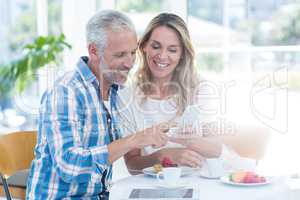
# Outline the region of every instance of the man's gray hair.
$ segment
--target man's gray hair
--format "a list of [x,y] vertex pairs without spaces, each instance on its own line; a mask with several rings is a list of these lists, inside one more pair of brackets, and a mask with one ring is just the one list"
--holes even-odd
[[106,45],[107,37],[107,32],[108,30],[116,32],[120,32],[124,30],[127,30],[135,32],[135,29],[133,24],[131,20],[124,14],[118,11],[112,10],[104,10],[96,13],[88,22],[86,28],[86,33],[87,45],[94,43],[95,43],[99,51],[103,51]]

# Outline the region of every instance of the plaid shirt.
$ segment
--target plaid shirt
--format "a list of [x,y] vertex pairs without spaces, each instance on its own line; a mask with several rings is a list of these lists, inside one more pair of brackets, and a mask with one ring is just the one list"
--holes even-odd
[[108,161],[108,152],[107,145],[120,137],[119,130],[116,125],[116,110],[117,86],[113,85],[110,90],[109,98],[110,106],[110,113],[105,107],[102,100],[99,83],[95,76],[91,71],[87,65],[88,57],[82,57],[79,61],[75,70],[66,74],[55,83],[53,89],[46,91],[42,98],[41,103],[38,130],[37,144],[35,150],[35,158],[32,163],[27,185],[27,199],[99,199],[99,194],[107,190],[112,174],[112,167]]

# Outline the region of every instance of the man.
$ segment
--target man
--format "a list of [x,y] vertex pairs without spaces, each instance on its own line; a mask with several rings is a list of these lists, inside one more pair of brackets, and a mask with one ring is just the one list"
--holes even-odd
[[148,145],[159,147],[164,145],[167,141],[165,130],[159,126],[147,129],[132,136],[121,138],[116,116],[116,105],[118,85],[123,84],[126,80],[127,75],[135,60],[137,44],[137,36],[131,21],[122,13],[115,11],[103,11],[94,15],[88,22],[86,31],[89,57],[80,58],[75,70],[65,75],[57,81],[52,89],[47,91],[42,97],[40,111],[38,133],[38,139],[35,151],[36,157],[33,161],[27,184],[27,199],[107,199],[109,183],[112,175],[112,163],[119,158],[134,148],[141,148]]

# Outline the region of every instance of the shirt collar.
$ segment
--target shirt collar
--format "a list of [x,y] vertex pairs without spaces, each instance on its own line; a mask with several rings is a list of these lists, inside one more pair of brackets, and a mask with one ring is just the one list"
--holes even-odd
[[80,74],[83,77],[81,78],[87,82],[91,83],[96,80],[97,80],[96,76],[93,73],[87,63],[89,58],[85,56],[81,57],[77,63],[77,69]]
[[[90,82],[91,83],[95,81],[98,83],[98,81],[96,77],[90,69],[91,68],[87,65],[88,61],[89,58],[86,56],[82,56],[79,60],[77,64],[77,66],[78,70],[82,77],[86,82]],[[117,84],[113,84],[110,89],[114,92],[113,95],[116,95],[117,90],[118,92],[119,86]]]

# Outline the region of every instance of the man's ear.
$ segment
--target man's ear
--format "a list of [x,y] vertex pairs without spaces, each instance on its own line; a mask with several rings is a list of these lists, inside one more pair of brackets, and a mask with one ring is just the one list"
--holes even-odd
[[98,49],[96,45],[97,44],[92,43],[88,45],[88,49],[89,57],[93,60],[99,58],[99,54]]

